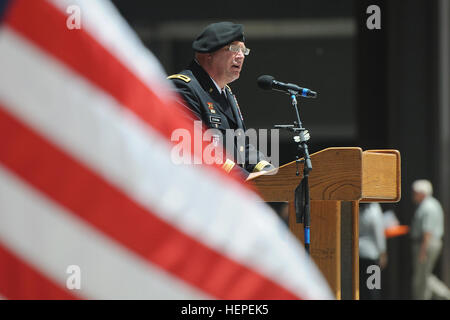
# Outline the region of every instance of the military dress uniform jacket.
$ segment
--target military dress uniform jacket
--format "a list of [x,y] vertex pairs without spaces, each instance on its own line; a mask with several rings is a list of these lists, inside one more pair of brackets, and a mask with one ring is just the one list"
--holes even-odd
[[[226,146],[226,129],[242,129],[241,135],[246,131],[245,125],[236,98],[227,85],[225,88],[225,96],[219,92],[216,86],[206,71],[194,60],[187,68],[179,73],[168,77],[174,84],[177,88],[178,93],[185,99],[183,105],[191,110],[196,118],[202,121],[206,127],[220,130],[222,134],[224,150]],[[228,172],[232,169],[239,169],[234,164],[239,164],[247,173],[257,171],[272,169],[273,167],[267,160],[263,153],[259,152],[254,146],[245,141],[244,145],[234,143],[234,154],[227,154],[234,159],[227,159],[223,167]]]

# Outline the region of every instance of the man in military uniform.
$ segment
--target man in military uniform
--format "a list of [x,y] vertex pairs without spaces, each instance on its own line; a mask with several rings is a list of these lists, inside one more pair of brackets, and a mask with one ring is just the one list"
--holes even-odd
[[[195,54],[195,58],[187,68],[179,73],[168,77],[174,84],[185,102],[185,106],[189,108],[197,119],[202,121],[207,128],[218,129],[222,134],[223,146],[226,146],[226,129],[232,129],[237,130],[236,139],[246,130],[241,112],[237,101],[228,84],[239,78],[245,58],[251,51],[245,47],[244,41],[243,26],[229,22],[220,22],[208,25],[192,44]],[[223,169],[227,171],[236,170],[241,171],[246,177],[250,172],[265,171],[274,169],[265,156],[249,143],[245,142],[241,144],[234,144],[234,151],[228,155],[234,159],[227,158],[223,165]]]

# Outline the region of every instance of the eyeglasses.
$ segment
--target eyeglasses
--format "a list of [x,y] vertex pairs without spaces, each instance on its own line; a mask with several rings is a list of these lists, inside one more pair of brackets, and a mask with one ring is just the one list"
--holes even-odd
[[237,53],[240,51],[246,56],[249,55],[250,51],[250,49],[245,47],[242,47],[238,45],[230,45],[228,48],[228,50],[232,52]]

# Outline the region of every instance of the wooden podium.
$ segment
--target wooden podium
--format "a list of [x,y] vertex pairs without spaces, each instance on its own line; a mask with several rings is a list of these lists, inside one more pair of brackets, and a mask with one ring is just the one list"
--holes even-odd
[[[361,148],[351,147],[347,148],[328,148],[311,155],[313,169],[310,174],[309,180],[311,203],[311,256],[327,280],[337,299],[359,299],[359,247],[358,243],[359,233],[359,202],[398,202],[401,196],[400,153],[396,150],[369,150],[363,152]],[[302,177],[303,165],[294,161],[272,171],[249,178],[247,182],[254,185],[265,202],[287,202],[289,206],[289,228],[299,240],[303,242],[303,224],[296,224],[294,201],[294,191]],[[299,176],[295,175],[298,170]]]

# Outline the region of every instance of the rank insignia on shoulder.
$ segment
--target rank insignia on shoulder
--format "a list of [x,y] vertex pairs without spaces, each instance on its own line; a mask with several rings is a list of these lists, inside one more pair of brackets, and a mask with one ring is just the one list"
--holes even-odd
[[185,75],[181,74],[176,74],[172,75],[166,78],[169,79],[178,79],[182,80],[187,83],[191,81],[191,78]]

